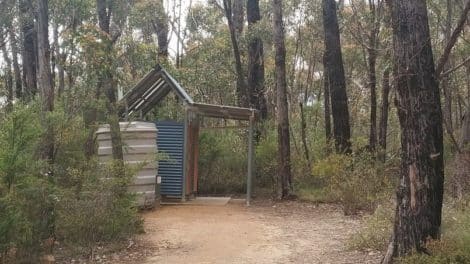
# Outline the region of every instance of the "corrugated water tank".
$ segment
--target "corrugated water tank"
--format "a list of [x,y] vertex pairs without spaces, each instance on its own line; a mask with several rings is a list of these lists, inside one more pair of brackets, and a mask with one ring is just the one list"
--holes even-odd
[[[158,165],[157,161],[155,160],[157,152],[157,129],[154,123],[144,122],[121,122],[120,125],[123,147],[124,159],[126,164],[132,165],[145,164],[136,174],[133,181],[129,187],[129,191],[137,193],[137,202],[139,207],[154,207],[156,202],[156,188]],[[98,154],[100,162],[109,162],[112,158],[112,150],[110,130],[109,125],[101,125],[96,133],[98,144]]]

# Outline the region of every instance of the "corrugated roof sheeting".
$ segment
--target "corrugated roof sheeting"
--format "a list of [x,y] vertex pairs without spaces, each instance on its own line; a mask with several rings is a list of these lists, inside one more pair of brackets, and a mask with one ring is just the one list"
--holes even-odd
[[191,97],[169,73],[158,65],[146,75],[121,99],[120,104],[119,115],[123,118],[136,114],[143,115],[147,113],[171,91],[174,91],[183,102],[188,106],[190,111],[209,117],[242,120],[249,120],[251,116],[257,117],[258,111],[254,109],[199,103],[195,103]]
[[190,106],[190,110],[197,113],[207,117],[222,118],[228,119],[243,120],[249,120],[250,115],[256,115],[256,111],[252,109],[236,107],[207,104],[199,103],[195,103]]

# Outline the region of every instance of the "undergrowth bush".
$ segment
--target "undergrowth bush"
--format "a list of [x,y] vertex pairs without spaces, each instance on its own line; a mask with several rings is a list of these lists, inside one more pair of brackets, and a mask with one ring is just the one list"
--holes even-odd
[[351,249],[362,250],[371,250],[384,251],[388,245],[393,225],[393,221],[394,211],[393,205],[389,203],[385,203],[384,205],[379,205],[373,214],[365,216],[364,221],[364,226],[355,234],[350,238],[348,244]]
[[137,217],[137,209],[135,206],[135,195],[117,190],[129,184],[129,179],[118,179],[113,176],[113,164],[106,166],[97,166],[86,171],[73,170],[69,174],[81,182],[80,186],[60,190],[60,200],[57,204],[57,229],[56,234],[61,241],[68,245],[81,247],[87,250],[87,252],[92,251],[94,246],[98,243],[126,238],[140,230],[142,227],[140,218]]
[[30,107],[20,107],[2,118],[1,122],[0,131],[0,180],[0,261],[11,262],[16,259],[20,260],[36,258],[41,248],[41,243],[50,235],[51,219],[43,215],[54,205],[54,190],[51,184],[41,172],[45,166],[34,157],[41,131],[38,121],[39,117],[34,106]]
[[279,181],[277,173],[277,154],[278,150],[276,130],[272,129],[266,131],[266,135],[261,138],[256,147],[255,170],[255,186],[258,192],[264,189],[269,190],[272,196],[277,197],[279,189]]
[[[397,263],[414,264],[463,264],[470,263],[470,207],[462,207],[460,206],[454,207],[454,204],[445,204],[443,212],[442,234],[440,240],[429,242],[426,246],[430,254],[413,254],[407,257],[397,260]],[[379,206],[374,214],[365,217],[364,226],[356,233],[351,236],[349,240],[349,245],[351,249],[362,250],[376,250],[384,252],[388,245],[393,226],[394,216],[394,208],[390,203],[385,206]]]
[[333,154],[320,161],[316,162],[312,170],[312,174],[311,183],[316,186],[325,189],[328,193],[330,200],[336,200],[342,203],[345,214],[354,214],[359,210],[366,210],[373,211],[379,202],[390,197],[391,192],[393,185],[393,176],[395,173],[395,166],[393,162],[383,163],[379,161],[369,152],[363,152],[358,154],[352,155]]
[[199,139],[200,148],[199,165],[199,192],[203,194],[216,194],[221,195],[245,192],[246,188],[247,158],[247,140],[245,131],[231,130],[209,130],[201,131]]
[[[42,137],[43,131],[37,106],[33,104],[26,106],[16,104],[12,112],[0,117],[0,179],[0,262],[13,263],[37,263],[41,254],[49,254],[54,245],[54,238],[62,245],[85,247],[89,253],[97,242],[126,238],[138,231],[141,225],[135,206],[135,198],[123,190],[131,178],[113,179],[113,166],[99,165],[96,161],[86,159],[83,154],[83,144],[88,131],[83,128],[82,118],[69,118],[60,108],[46,116],[46,121],[54,124],[55,148],[56,157],[52,165],[38,159],[38,144]],[[131,171],[126,175],[133,175]]]
[[456,264],[465,264],[470,263],[470,206],[464,209],[452,208],[445,208],[443,215],[443,223],[441,240],[429,243],[428,248],[430,252],[430,255],[420,254],[414,254],[400,260],[401,263],[412,264],[439,264],[443,263]]
[[[205,194],[231,194],[244,193],[246,189],[247,161],[248,149],[248,134],[246,130],[206,130],[201,132],[199,139],[200,148],[199,165],[199,192]],[[277,142],[275,130],[266,128],[259,140],[255,145],[253,177],[253,182],[256,189],[256,193],[262,193],[266,190],[275,196],[278,188],[277,163]]]

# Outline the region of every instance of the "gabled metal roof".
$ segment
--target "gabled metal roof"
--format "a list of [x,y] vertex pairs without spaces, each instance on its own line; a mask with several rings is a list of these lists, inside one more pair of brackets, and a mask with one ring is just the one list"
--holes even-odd
[[141,113],[144,115],[147,113],[172,90],[173,90],[184,103],[188,104],[192,104],[193,100],[179,84],[159,65],[157,65],[148,73],[128,92],[124,96],[120,101],[119,115],[123,118],[130,116],[136,113]]
[[255,109],[227,106],[199,103],[195,103],[191,97],[171,75],[158,64],[153,69],[142,78],[120,101],[119,116],[122,118],[126,118],[135,114],[145,115],[167,95],[170,91],[174,91],[183,103],[188,107],[190,111],[200,114],[204,116],[240,120],[249,120],[252,115],[255,119],[259,113]]

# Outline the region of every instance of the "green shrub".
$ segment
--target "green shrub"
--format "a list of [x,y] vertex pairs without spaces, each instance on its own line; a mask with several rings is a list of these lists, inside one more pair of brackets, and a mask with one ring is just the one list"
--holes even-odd
[[393,184],[394,167],[394,163],[384,163],[377,161],[371,153],[367,152],[363,152],[355,155],[347,155],[333,154],[320,161],[316,162],[312,170],[311,184],[328,189],[329,200],[337,200],[342,203],[345,214],[353,214],[360,210],[366,210],[373,211],[379,202],[390,197]]
[[463,210],[452,208],[445,208],[443,222],[443,232],[440,241],[434,241],[428,244],[428,248],[431,254],[430,255],[420,254],[414,254],[401,260],[402,263],[411,264],[431,264],[436,263],[463,264],[470,263],[470,207]]
[[247,134],[245,131],[231,130],[214,130],[201,131],[199,139],[200,148],[199,165],[199,192],[203,194],[224,194],[242,193],[246,190],[247,156]]
[[12,257],[19,260],[26,259],[31,260],[37,258],[38,254],[43,248],[42,244],[45,239],[49,238],[52,232],[54,218],[50,213],[55,204],[55,190],[46,174],[44,164],[35,157],[39,138],[42,132],[38,122],[39,116],[34,105],[28,106],[17,105],[13,111],[3,118],[0,130],[0,172],[0,260],[7,260]]
[[[199,192],[205,194],[231,194],[244,193],[246,190],[246,178],[247,172],[248,134],[246,130],[232,130],[228,129],[216,130],[202,130],[199,139],[200,148],[199,165]],[[256,193],[259,194],[267,190],[273,194],[277,192],[278,183],[277,174],[277,146],[276,131],[267,126],[263,132],[263,136],[259,138],[259,142],[255,145],[253,176],[253,181]]]
[[83,122],[81,118],[69,118],[60,108],[47,116],[46,120],[54,125],[56,159],[52,165],[38,159],[38,145],[44,130],[39,122],[41,119],[35,105],[23,106],[17,103],[12,112],[0,118],[0,173],[0,262],[37,263],[40,255],[51,249],[54,236],[63,245],[74,247],[85,247],[88,253],[98,242],[127,238],[141,228],[141,221],[136,210],[134,196],[125,191],[135,168],[126,168],[128,177],[112,178],[116,167],[99,165],[96,161],[86,159],[83,154],[83,146],[87,131],[83,129]]
[[277,155],[278,149],[277,140],[277,136],[274,129],[271,129],[264,132],[267,134],[261,138],[256,147],[255,163],[255,167],[254,171],[255,175],[255,185],[258,191],[265,189],[270,189],[271,194],[276,198],[279,187],[279,182],[277,172],[278,165],[277,164]]
[[11,262],[12,257],[9,251],[15,248],[24,248],[32,242],[32,227],[30,223],[23,213],[21,206],[14,197],[8,195],[0,198],[0,261]]
[[61,241],[69,245],[83,247],[90,250],[99,242],[123,239],[135,233],[141,229],[141,221],[137,214],[134,195],[120,191],[121,187],[126,186],[129,181],[112,177],[113,173],[112,165],[108,166],[100,165],[85,171],[74,170],[69,173],[81,182],[79,191],[77,188],[62,189],[60,193],[60,199],[56,207],[57,219],[56,234]]
[[[441,240],[429,242],[427,246],[430,255],[422,254],[414,254],[398,260],[398,263],[413,264],[429,264],[454,263],[459,264],[470,263],[470,213],[469,208],[458,208],[447,206],[444,207]],[[386,206],[379,206],[374,214],[365,217],[364,227],[359,230],[356,234],[352,235],[349,241],[349,245],[352,249],[361,250],[372,250],[385,251],[392,231],[394,217],[394,211],[391,204]]]
[[371,250],[384,251],[388,245],[393,225],[393,218],[394,212],[392,204],[387,204],[384,206],[378,206],[375,212],[371,215],[365,216],[364,222],[364,226],[355,234],[349,239],[349,243],[350,248],[358,250]]

